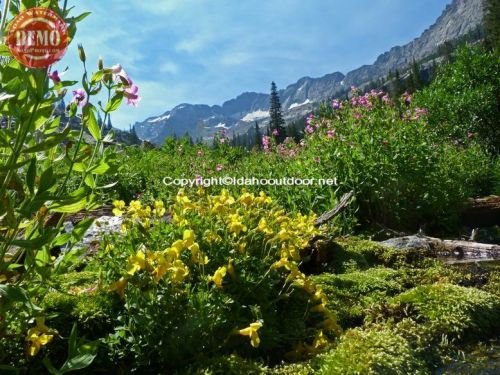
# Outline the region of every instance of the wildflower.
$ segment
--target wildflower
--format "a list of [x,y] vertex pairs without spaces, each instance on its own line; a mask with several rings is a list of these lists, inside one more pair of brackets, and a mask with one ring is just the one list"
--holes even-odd
[[81,89],[73,90],[73,98],[71,102],[74,103],[76,103],[78,106],[83,107],[87,104],[87,96],[85,91],[83,88],[79,88]]
[[251,346],[255,348],[259,346],[260,342],[260,338],[258,334],[258,330],[264,325],[260,322],[254,322],[256,323],[251,323],[249,327],[239,330],[239,334],[244,336],[248,336],[250,338]]
[[41,348],[49,343],[54,337],[46,326],[41,318],[36,318],[36,326],[29,329],[27,333],[26,339],[27,345],[27,351],[29,356],[33,357],[39,352]]
[[183,234],[183,243],[185,247],[189,247],[190,246],[195,242],[195,234],[193,230],[185,230]]
[[114,207],[112,211],[114,215],[119,217],[123,215],[124,214],[125,202],[122,200],[115,200],[114,199],[113,204]]
[[321,163],[321,159],[319,156],[314,158],[314,162],[318,164]]
[[234,268],[234,260],[232,259],[230,259],[228,263],[227,269],[227,273],[233,278],[235,278],[236,274]]
[[258,225],[257,229],[262,232],[266,234],[271,234],[273,233],[272,229],[268,227],[267,221],[265,218],[261,218],[258,224]]
[[354,114],[354,118],[358,120],[362,118],[364,116],[359,112],[357,112]]
[[275,128],[272,132],[273,137],[274,136],[278,136],[279,135],[279,131],[276,129]]
[[110,291],[115,291],[119,294],[121,298],[124,298],[125,290],[125,289],[128,284],[128,280],[125,278],[123,277],[121,278],[110,286]]
[[310,134],[314,133],[314,128],[312,126],[308,125],[307,125],[305,129],[308,134]]
[[144,252],[142,250],[138,250],[136,254],[129,257],[127,273],[132,276],[138,271],[142,269],[145,269],[147,264],[146,260],[146,256]]
[[327,133],[327,137],[331,139],[332,138],[334,138],[336,134],[336,130],[334,129],[330,130],[328,130]]
[[222,164],[218,164],[216,168],[217,171],[222,171],[223,169],[223,165]]
[[251,205],[253,202],[255,197],[254,194],[246,193],[243,193],[239,199],[240,202],[247,206]]
[[336,99],[335,98],[332,102],[332,108],[335,110],[342,109],[342,102],[340,100]]
[[429,111],[425,108],[416,108],[415,111],[415,119],[417,120],[423,117],[427,116],[428,112]]
[[241,219],[239,215],[235,214],[230,216],[231,221],[229,225],[229,231],[238,235],[242,232],[246,232],[247,231],[247,227],[241,222]]
[[262,139],[262,145],[265,152],[268,152],[270,149],[270,138],[266,136],[263,136]]
[[56,84],[60,83],[61,81],[60,77],[57,70],[55,70],[49,74],[48,77]]
[[200,157],[204,156],[204,152],[202,150],[198,150],[197,153],[198,156]]
[[142,98],[138,95],[138,91],[139,89],[129,78],[129,86],[124,89],[124,95],[127,99],[127,104],[134,106],[136,106],[141,99]]
[[165,214],[166,210],[165,210],[163,201],[155,201],[154,206],[153,214],[157,217],[161,217]]
[[215,271],[214,275],[209,278],[212,282],[213,281],[217,288],[222,288],[222,283],[225,276],[227,272],[227,268],[225,266],[221,266],[223,267],[220,267]]
[[169,268],[169,270],[172,274],[171,276],[171,280],[175,283],[179,283],[183,281],[189,274],[189,270],[183,262],[179,260],[178,260],[174,262],[173,266]]
[[411,104],[412,100],[412,95],[410,93],[406,92],[402,95],[403,102],[404,100],[405,105],[409,106]]

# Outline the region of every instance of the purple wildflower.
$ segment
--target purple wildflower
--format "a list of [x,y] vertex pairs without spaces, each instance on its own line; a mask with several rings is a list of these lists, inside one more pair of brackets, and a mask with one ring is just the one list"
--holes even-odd
[[76,90],[73,90],[73,98],[71,102],[74,103],[76,103],[78,106],[83,107],[86,105],[88,100],[87,97],[85,90],[82,88],[80,88]]

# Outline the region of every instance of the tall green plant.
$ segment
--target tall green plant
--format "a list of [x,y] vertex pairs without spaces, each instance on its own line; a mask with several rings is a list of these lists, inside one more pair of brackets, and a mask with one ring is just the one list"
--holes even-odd
[[[69,248],[79,241],[92,223],[92,219],[84,219],[70,232],[64,232],[63,224],[68,214],[98,208],[100,204],[96,192],[106,187],[99,185],[99,177],[117,169],[113,152],[104,148],[104,144],[111,136],[104,137],[97,120],[98,108],[91,103],[90,99],[104,91],[108,97],[107,104],[99,109],[104,113],[105,123],[110,113],[118,109],[124,97],[134,104],[138,99],[137,89],[119,66],[106,69],[100,61],[98,71],[92,75],[88,72],[85,51],[81,45],[78,49],[83,68],[82,88],[73,91],[73,99],[67,109],[69,117],[67,125],[61,122],[63,118],[56,108],[76,81],[63,81],[56,72],[45,69],[29,69],[13,59],[7,46],[2,44],[0,48],[2,59],[0,66],[0,280],[0,350],[0,363],[8,362],[13,346],[5,342],[6,337],[18,337],[17,343],[25,341],[28,357],[33,357],[57,335],[43,324],[43,311],[36,306],[36,296],[46,290],[53,274],[65,272],[72,265],[70,259],[74,259],[74,251],[69,251],[55,260],[50,250],[63,245]],[[32,0],[13,0],[4,4],[13,17],[26,9],[37,6],[50,8],[64,18],[68,25],[70,40],[74,39],[77,23],[88,17],[88,12],[72,18],[66,0],[61,7],[57,0],[36,1]],[[69,193],[67,188],[68,180],[77,178],[77,189]],[[71,130],[69,123],[75,117],[81,124],[79,131]],[[84,133],[90,134],[94,140],[93,145],[85,143]],[[2,26],[9,26],[8,15],[4,12],[2,16]],[[34,317],[38,319],[36,326],[32,326]],[[73,347],[72,353],[81,353]]]

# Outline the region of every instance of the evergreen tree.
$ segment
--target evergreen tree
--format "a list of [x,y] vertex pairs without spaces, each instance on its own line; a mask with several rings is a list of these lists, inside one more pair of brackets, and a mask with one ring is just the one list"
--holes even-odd
[[270,106],[270,128],[272,132],[277,131],[278,134],[275,136],[277,143],[281,143],[285,138],[285,121],[283,117],[281,105],[279,96],[277,90],[276,84],[273,81],[271,85]]
[[401,78],[399,70],[396,70],[394,78],[392,84],[392,95],[395,97],[399,97],[403,92],[403,88],[401,82]]
[[[107,121],[106,129],[108,132],[112,130],[113,126],[112,125],[111,119],[111,115],[108,115],[108,123]],[[135,130],[135,127],[134,128]]]
[[136,131],[135,126],[136,125],[132,126],[130,131],[131,137],[131,143],[134,144],[140,144],[140,139],[137,134]]
[[486,38],[488,47],[495,49],[498,53],[500,50],[500,0],[486,0],[486,9],[484,21],[484,25],[486,33]]
[[255,144],[259,150],[261,147],[261,145],[262,135],[259,128],[258,122],[256,122],[255,125]]

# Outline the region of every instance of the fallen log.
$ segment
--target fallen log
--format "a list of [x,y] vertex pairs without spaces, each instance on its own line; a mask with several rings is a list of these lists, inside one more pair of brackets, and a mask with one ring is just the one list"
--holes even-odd
[[466,202],[461,218],[462,223],[470,227],[487,227],[496,225],[500,225],[500,196],[487,196],[489,197],[475,198],[471,198]]
[[436,256],[452,258],[458,262],[493,260],[500,259],[500,245],[492,244],[487,244],[475,242],[459,240],[444,240],[432,237],[417,235],[412,236],[400,237],[380,242],[384,245],[403,250],[419,250],[421,249],[433,252]]
[[354,192],[350,190],[350,192],[343,195],[340,200],[337,204],[332,210],[327,212],[323,214],[316,220],[314,224],[318,227],[330,221],[344,211],[348,207],[351,202],[351,198],[354,196]]

